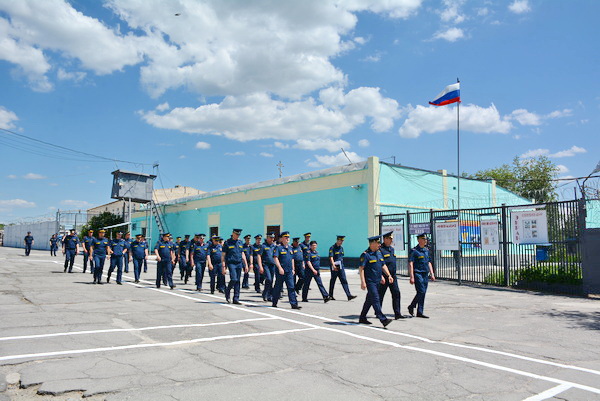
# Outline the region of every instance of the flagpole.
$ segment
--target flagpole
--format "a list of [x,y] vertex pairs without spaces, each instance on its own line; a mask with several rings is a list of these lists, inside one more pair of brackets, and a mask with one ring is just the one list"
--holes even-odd
[[[461,215],[460,183],[461,182],[460,178],[461,174],[460,169],[460,103],[460,99],[457,103],[457,200],[458,214],[457,218],[459,231],[459,249],[458,253],[459,258],[458,269],[458,284],[460,285],[462,282],[462,238]],[[457,77],[457,83],[460,83],[459,79]]]

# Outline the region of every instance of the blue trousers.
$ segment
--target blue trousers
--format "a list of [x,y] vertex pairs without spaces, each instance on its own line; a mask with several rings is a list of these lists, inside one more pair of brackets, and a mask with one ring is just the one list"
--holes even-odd
[[253,269],[255,277],[254,287],[257,292],[260,291],[260,285],[261,279],[260,268],[256,265],[258,264],[254,264],[254,268]]
[[125,273],[129,273],[129,252],[123,256],[123,260],[124,270]]
[[90,268],[90,273],[93,273],[94,271],[94,263],[93,258],[90,262],[89,257],[89,251],[85,250],[84,249],[83,256],[84,254],[83,265],[83,271],[85,274],[87,267],[88,262],[89,260]]
[[322,282],[320,274],[314,275],[314,274],[310,268],[305,268],[304,277],[304,281],[302,291],[302,300],[306,301],[307,299],[310,284],[313,278],[317,284],[323,298],[327,298],[328,294]]
[[68,267],[68,271],[71,273],[74,262],[76,254],[76,249],[65,249],[65,261],[64,265],[65,271]]
[[225,292],[226,294],[226,298],[229,298],[232,287],[234,291],[233,301],[239,301],[240,289],[240,280],[242,272],[242,263],[232,263],[227,265],[230,277],[230,281],[226,288]]
[[279,273],[277,268],[275,272],[276,275],[275,284],[272,291],[272,303],[275,307],[278,302],[283,286],[284,281],[287,288],[289,301],[291,305],[296,305],[298,304],[295,291],[294,276],[292,270],[285,270],[283,275]]
[[32,246],[32,244],[30,243],[26,243],[25,246],[25,255],[28,256],[29,256]]
[[383,305],[383,300],[386,292],[389,287],[392,298],[392,305],[395,316],[401,315],[401,309],[400,305],[401,297],[400,291],[397,278],[395,274],[392,274],[394,282],[390,284],[387,280],[384,284],[379,284],[379,294],[381,305]]
[[194,258],[195,270],[195,281],[196,287],[198,290],[202,289],[202,283],[203,281],[206,268],[206,260],[203,261],[199,259]]
[[181,254],[179,257],[179,269],[181,278],[183,279],[184,276],[186,271],[187,271],[187,262],[185,254]]
[[243,275],[242,287],[244,288],[248,288],[249,286],[249,272],[245,272]]
[[331,268],[331,274],[329,290],[329,295],[333,298],[335,283],[338,277],[347,296],[350,297],[351,295],[346,277],[345,270],[343,266],[338,270],[334,270],[336,269]]
[[383,314],[381,307],[381,302],[379,296],[379,283],[377,283],[366,281],[367,290],[367,294],[361,313],[360,318],[365,319],[371,307],[374,309],[376,317],[383,322],[388,318]]
[[305,274],[306,274],[305,270],[306,270],[302,262],[297,262],[299,263],[295,263],[295,268],[297,280],[295,286],[295,290],[299,292],[302,291],[304,283],[305,283]]
[[429,278],[429,272],[419,272],[415,271],[414,274],[415,288],[416,292],[417,292],[410,305],[412,308],[417,307],[417,314],[423,314],[424,310],[425,297],[427,290]]
[[165,260],[163,259],[157,263],[157,268],[156,287],[160,289],[161,281],[166,282],[169,287],[173,287],[172,274],[173,267],[172,266],[172,261],[169,259]]
[[265,279],[264,282],[264,287],[262,295],[265,300],[272,301],[273,282],[275,275],[276,266],[274,264],[264,263],[263,266],[264,271],[263,275]]
[[116,281],[117,283],[121,283],[123,270],[123,255],[111,255],[109,271],[108,272],[108,277],[109,279],[113,271],[117,268],[117,276]]
[[106,257],[106,255],[93,255],[94,277],[94,281],[101,282],[102,277],[103,273],[103,269]]
[[139,258],[133,257],[133,261],[134,275],[135,281],[139,281],[141,275],[141,271],[145,258]]
[[57,256],[57,254],[58,246],[56,245],[51,245],[51,250],[50,248],[51,256]]

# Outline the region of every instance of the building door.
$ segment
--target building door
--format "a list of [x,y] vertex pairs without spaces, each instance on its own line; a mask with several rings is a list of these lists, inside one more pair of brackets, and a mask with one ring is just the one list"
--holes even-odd
[[209,230],[209,235],[210,237],[214,236],[219,235],[218,232],[218,227],[210,227]]
[[279,237],[281,231],[280,230],[280,226],[278,225],[269,225],[271,226],[267,226],[266,234],[272,233],[276,234],[275,235],[275,237],[276,241]]

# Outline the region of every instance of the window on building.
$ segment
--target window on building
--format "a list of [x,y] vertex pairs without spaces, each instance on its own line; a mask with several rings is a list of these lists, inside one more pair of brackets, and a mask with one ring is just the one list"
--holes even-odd
[[218,231],[219,231],[218,227],[210,227],[209,229],[209,233],[210,237],[214,236],[215,235],[219,235]]
[[280,226],[278,225],[273,225],[271,226],[267,226],[266,234],[267,233],[274,233],[276,240],[279,236],[281,231],[280,230]]

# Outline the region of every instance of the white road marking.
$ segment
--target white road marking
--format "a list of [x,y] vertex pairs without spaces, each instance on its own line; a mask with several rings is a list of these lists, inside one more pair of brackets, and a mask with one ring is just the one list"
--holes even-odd
[[566,384],[562,384],[560,385],[552,388],[543,392],[527,398],[522,401],[540,401],[548,399],[553,397],[571,388],[571,386]]
[[205,342],[210,342],[220,340],[241,338],[277,335],[319,329],[317,328],[302,328],[298,329],[281,330],[269,332],[219,336],[204,338],[200,338],[170,342],[158,343],[137,344],[131,345],[98,348],[61,351],[4,356],[0,357],[0,361],[5,361],[19,359],[38,358],[52,356],[58,356],[113,351],[131,349],[158,347],[165,347]]
[[26,339],[43,338],[65,336],[81,335],[103,333],[125,332],[129,332],[153,330],[198,327],[204,327],[225,325],[249,322],[267,320],[273,320],[276,318],[270,317],[264,317],[262,318],[246,319],[230,321],[210,323],[168,325],[160,326],[154,326],[138,328],[106,329],[81,331],[53,333],[32,335],[5,337],[1,337],[0,341],[21,340]]

